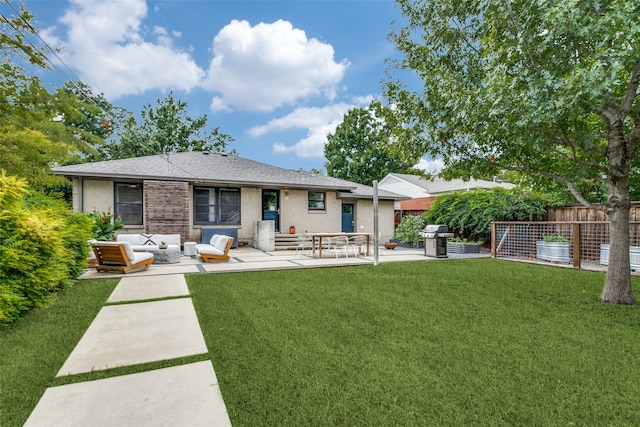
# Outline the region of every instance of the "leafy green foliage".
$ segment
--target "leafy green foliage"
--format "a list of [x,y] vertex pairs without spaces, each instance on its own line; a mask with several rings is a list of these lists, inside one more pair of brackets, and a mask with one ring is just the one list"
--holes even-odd
[[411,243],[415,245],[424,238],[421,233],[426,224],[425,219],[421,216],[406,215],[402,217],[401,221],[396,228],[394,235],[394,239],[398,239],[403,243]]
[[324,153],[326,159],[325,167],[329,176],[371,186],[374,180],[380,180],[389,173],[414,173],[413,166],[418,162],[417,158],[409,156],[401,150],[401,146],[395,143],[397,140],[393,133],[392,116],[389,107],[383,107],[379,101],[374,101],[366,108],[354,108],[345,115],[343,121],[336,129],[334,134],[327,135],[328,142],[325,146]]
[[141,113],[143,123],[139,124],[133,115],[124,120],[123,127],[117,140],[110,141],[106,148],[107,155],[114,159],[118,159],[176,152],[195,151],[204,151],[221,152],[226,150],[227,144],[233,141],[232,136],[219,132],[219,126],[206,133],[207,115],[193,119],[187,115],[187,103],[173,98],[173,92],[169,94],[164,100],[158,99],[154,108],[150,103],[146,105]]
[[[519,171],[536,178],[552,179],[565,186],[582,205],[607,211],[610,219],[610,240],[616,254],[610,263],[602,300],[607,302],[633,304],[628,256],[630,184],[637,183],[638,157],[640,146],[640,96],[640,8],[637,2],[618,0],[603,2],[597,0],[546,2],[488,0],[481,2],[450,0],[434,1],[396,0],[405,19],[393,31],[390,38],[402,56],[392,62],[384,89],[404,125],[401,129],[404,141],[418,153],[442,158],[445,165],[443,176],[464,178],[498,175],[504,170]],[[409,71],[421,80],[416,91],[391,76],[394,70]]]
[[447,239],[448,244],[449,243],[456,243],[462,245],[481,245],[485,242],[483,240],[473,241],[472,239],[471,241],[466,238],[454,237]]
[[10,174],[26,178],[35,189],[65,188],[66,180],[62,177],[53,175],[50,169],[51,165],[82,161],[98,155],[97,147],[104,143],[101,134],[93,134],[91,130],[80,125],[78,118],[84,113],[98,115],[99,108],[91,103],[83,102],[73,93],[67,90],[59,89],[52,93],[47,90],[38,77],[30,75],[22,65],[31,69],[35,66],[46,69],[50,66],[43,51],[36,49],[29,44],[25,35],[33,32],[34,28],[30,21],[34,16],[21,5],[21,15],[10,20],[3,16],[0,20],[0,54],[4,60],[0,65],[0,145],[0,169],[4,169]]
[[460,177],[476,177],[497,175],[504,169],[529,173],[532,179],[554,179],[567,187],[580,202],[601,201],[602,191],[614,176],[630,174],[631,160],[637,156],[640,121],[634,119],[640,108],[636,103],[640,63],[637,50],[629,47],[640,45],[640,8],[619,0],[607,3],[591,1],[536,4],[519,0],[507,3],[494,0],[481,3],[452,1],[425,2],[398,0],[407,25],[396,29],[390,37],[405,58],[393,63],[392,67],[417,72],[425,90],[415,93],[400,82],[389,80],[386,84],[386,91],[406,124],[405,131],[412,136],[402,139],[420,153],[443,157],[447,174]]
[[538,221],[542,220],[547,208],[555,205],[554,200],[544,195],[529,193],[523,193],[516,189],[508,190],[498,188],[493,190],[480,190],[472,192],[456,192],[438,197],[430,209],[424,214],[424,218],[427,223],[447,224],[450,229],[460,237],[475,240],[488,241],[491,236],[491,221]]
[[92,235],[93,238],[100,241],[104,241],[113,240],[115,231],[123,228],[122,219],[118,217],[114,219],[112,214],[109,212],[98,212],[94,211],[88,215],[91,218],[93,226]]
[[555,242],[560,243],[565,243],[569,241],[566,237],[559,235],[547,235],[543,237],[543,241],[549,243]]
[[3,279],[0,285],[0,324],[9,323],[31,308],[45,306],[54,299],[60,290],[71,284],[71,279],[77,277],[86,265],[88,250],[87,242],[91,234],[91,224],[87,215],[71,213],[64,203],[30,190],[25,180],[7,175],[3,172],[0,177],[0,275]]

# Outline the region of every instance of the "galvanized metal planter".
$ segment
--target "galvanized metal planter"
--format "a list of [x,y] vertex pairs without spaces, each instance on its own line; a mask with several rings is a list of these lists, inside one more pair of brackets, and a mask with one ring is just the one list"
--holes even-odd
[[536,241],[536,258],[552,262],[569,263],[571,262],[570,253],[570,247],[568,242],[554,242]]
[[[630,266],[630,270],[640,270],[640,247],[636,246],[629,246]],[[604,265],[608,265],[610,246],[609,244],[600,244],[600,264]]]
[[476,254],[480,252],[481,245],[477,244],[465,244],[453,242],[447,242],[447,252],[457,254]]

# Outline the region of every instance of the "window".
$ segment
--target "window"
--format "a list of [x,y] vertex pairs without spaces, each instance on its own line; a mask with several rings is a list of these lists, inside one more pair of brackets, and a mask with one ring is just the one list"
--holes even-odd
[[194,224],[231,224],[236,225],[240,224],[240,190],[231,188],[208,188],[200,187],[194,189]]
[[138,183],[115,183],[115,216],[120,217],[123,225],[141,225],[143,222],[143,196],[142,185]]
[[308,192],[308,210],[325,210],[325,192]]

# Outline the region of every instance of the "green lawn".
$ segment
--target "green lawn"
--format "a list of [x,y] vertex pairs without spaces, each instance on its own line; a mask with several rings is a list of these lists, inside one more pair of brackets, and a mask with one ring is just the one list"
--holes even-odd
[[347,268],[188,276],[188,282],[232,422],[236,426],[271,425],[591,425],[640,425],[640,313],[637,307],[613,306],[597,302],[605,279],[603,274],[485,259],[477,260],[392,264]]
[[54,376],[114,288],[116,280],[80,281],[47,310],[37,310],[10,326],[0,329],[0,426],[21,426],[47,387],[203,360],[211,358],[234,426],[276,425],[280,426],[325,425],[513,425],[640,426],[640,312],[638,307],[613,306],[597,302],[605,279],[603,274],[486,259],[476,260],[387,264],[371,266],[248,273],[189,275],[187,279],[210,354],[60,378]]
[[0,427],[22,426],[46,389],[55,384],[55,376],[117,284],[118,280],[84,280],[77,282],[75,287],[65,290],[49,308],[31,310],[26,316],[7,326],[0,328]]

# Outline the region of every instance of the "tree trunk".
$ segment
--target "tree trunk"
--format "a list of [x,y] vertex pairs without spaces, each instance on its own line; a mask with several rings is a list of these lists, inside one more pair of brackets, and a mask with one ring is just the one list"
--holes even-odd
[[619,175],[609,180],[609,194],[607,208],[610,224],[610,253],[605,286],[601,297],[601,301],[618,304],[636,304],[631,291],[631,281],[629,247],[629,221],[630,213],[629,180],[627,174],[623,176]]

